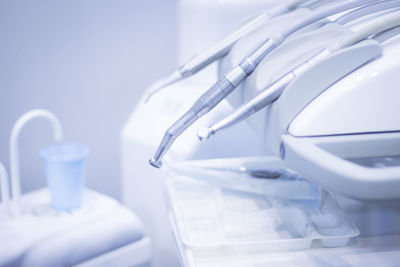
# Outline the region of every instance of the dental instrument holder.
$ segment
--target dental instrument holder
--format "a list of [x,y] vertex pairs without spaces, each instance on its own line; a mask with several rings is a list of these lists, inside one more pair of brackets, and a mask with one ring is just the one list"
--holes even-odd
[[349,196],[362,199],[379,199],[396,198],[400,189],[400,182],[398,178],[400,171],[400,167],[382,168],[369,168],[355,163],[348,159],[360,157],[381,157],[387,155],[397,155],[400,142],[400,133],[372,133],[360,135],[339,135],[334,133],[326,132],[324,136],[311,132],[304,133],[296,126],[295,119],[304,108],[328,88],[347,75],[372,60],[380,56],[382,52],[382,47],[377,41],[367,40],[338,52],[309,69],[289,85],[284,91],[280,97],[271,107],[267,129],[265,133],[267,146],[287,163],[288,167],[298,172],[324,187]]
[[[288,85],[279,98],[272,106],[270,117],[279,121],[279,127],[268,127],[266,135],[275,138],[287,132],[292,122],[304,107],[333,84],[358,68],[379,57],[382,53],[382,48],[381,44],[373,40],[366,40],[335,53],[313,66]],[[276,145],[275,142],[267,142],[275,145],[275,147],[269,147],[274,152],[279,152],[279,145]]]
[[[293,70],[304,64],[309,64],[309,60],[315,59],[315,55],[319,54],[331,43],[338,37],[353,34],[350,30],[342,26],[335,23],[328,23],[319,28],[300,34],[289,39],[265,58],[256,71],[257,78],[251,76],[245,81],[241,85],[238,90],[227,98],[229,102],[237,111],[243,107],[241,104],[249,101],[254,97],[263,91],[267,93],[276,90],[275,94],[271,94],[271,98],[279,96],[277,88],[284,88],[286,83],[290,83],[291,78],[283,79],[284,74],[288,74]],[[229,69],[231,65],[235,65],[239,57],[249,49],[249,42],[256,42],[258,38],[264,35],[262,29],[247,38],[238,42],[232,50],[232,54],[228,56],[222,61],[220,73],[224,73],[224,69]],[[247,118],[247,122],[259,135],[263,136],[266,124],[259,122],[264,120],[265,111],[256,111],[256,109],[248,109],[248,113],[257,112],[254,115]],[[201,134],[206,133],[205,138],[218,131],[232,125],[233,124],[226,124],[227,118],[215,123],[207,129],[200,129],[198,133],[199,139]],[[298,71],[295,71],[293,76],[299,75]],[[240,117],[246,118],[244,111]],[[264,107],[260,104],[258,109]],[[273,86],[273,81],[279,81],[274,84]],[[257,73],[262,73],[262,75],[257,75]],[[301,69],[304,71],[307,67]],[[230,122],[237,123],[234,120]]]
[[[183,114],[179,119],[168,128],[163,137],[161,142],[154,155],[149,161],[149,164],[159,169],[162,165],[161,160],[167,152],[172,144],[179,136],[199,118],[207,113],[217,105],[238,86],[239,86],[241,81],[254,70],[255,66],[259,60],[257,59],[251,64],[252,60],[241,60],[237,65],[233,67],[206,91],[195,102],[190,109]],[[284,28],[290,25],[279,17],[272,20],[275,21],[271,30],[269,31],[267,36],[271,37],[258,43],[253,49],[259,48],[263,47],[265,55],[266,54],[271,51],[283,41],[283,38],[280,33]],[[282,17],[292,17],[294,14],[287,14]]]
[[35,109],[25,113],[18,119],[13,128],[10,137],[10,160],[11,182],[11,188],[13,203],[12,207],[14,215],[19,215],[21,212],[20,197],[21,197],[20,174],[19,163],[19,159],[18,140],[20,132],[26,123],[35,118],[39,118],[40,117],[49,120],[53,129],[54,138],[56,142],[60,142],[63,138],[63,132],[62,127],[59,121],[55,115],[48,111],[43,109]]
[[50,146],[45,148],[40,151],[44,164],[46,173],[47,183],[50,190],[51,198],[51,205],[53,209],[68,211],[82,207],[85,184],[85,164],[88,153],[88,148],[84,145],[63,143]]
[[333,5],[325,8],[321,8],[318,12],[312,14],[299,21],[297,21],[289,28],[270,36],[265,40],[242,61],[214,84],[204,93],[200,97],[187,112],[186,112],[167,129],[153,157],[149,159],[149,164],[156,168],[160,168],[162,164],[162,159],[176,139],[179,136],[199,118],[207,113],[230,94],[244,80],[256,69],[259,64],[266,56],[283,42],[290,36],[307,26],[327,17],[346,10],[371,2],[371,0],[340,2],[336,5]]

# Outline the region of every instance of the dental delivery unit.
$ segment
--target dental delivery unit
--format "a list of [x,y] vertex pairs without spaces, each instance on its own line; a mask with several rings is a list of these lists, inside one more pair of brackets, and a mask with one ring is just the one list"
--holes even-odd
[[[150,86],[122,130],[122,156],[123,202],[135,210],[142,219],[154,244],[155,263],[172,265],[179,263],[185,266],[338,266],[395,266],[400,258],[400,109],[399,101],[400,63],[400,0],[330,0],[249,1],[245,3],[222,3],[180,0],[178,5],[181,27],[179,33],[179,60],[185,63],[166,78]],[[233,15],[238,9],[254,15],[232,31]],[[205,50],[187,61],[189,54]],[[193,32],[193,28],[200,29],[199,25],[204,25],[203,31]],[[135,128],[147,129],[142,133],[135,132]],[[154,196],[150,202],[144,200],[149,195]],[[154,153],[148,162],[143,162],[150,154]],[[203,18],[209,14],[209,21]]]

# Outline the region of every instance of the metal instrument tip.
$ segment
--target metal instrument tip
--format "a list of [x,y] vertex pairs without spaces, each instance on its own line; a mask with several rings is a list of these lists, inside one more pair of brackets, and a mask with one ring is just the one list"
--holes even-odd
[[158,161],[153,158],[152,158],[150,159],[149,160],[149,164],[154,167],[156,168],[160,168],[162,166],[162,162],[160,161]]
[[209,128],[202,128],[204,129],[199,129],[198,133],[197,134],[200,141],[203,141],[209,138],[213,133],[213,131]]

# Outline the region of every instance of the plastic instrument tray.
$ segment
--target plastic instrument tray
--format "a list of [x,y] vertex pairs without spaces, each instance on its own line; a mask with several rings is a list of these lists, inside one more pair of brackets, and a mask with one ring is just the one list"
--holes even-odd
[[254,195],[222,189],[204,182],[173,174],[166,181],[166,189],[169,201],[172,220],[175,225],[177,238],[182,240],[184,245],[197,252],[216,253],[221,250],[232,252],[253,252],[282,250],[303,249],[309,248],[314,240],[319,240],[323,247],[334,247],[345,246],[351,238],[357,236],[359,232],[346,217],[327,191],[322,190],[320,205],[317,207],[292,201],[287,201],[274,197]]

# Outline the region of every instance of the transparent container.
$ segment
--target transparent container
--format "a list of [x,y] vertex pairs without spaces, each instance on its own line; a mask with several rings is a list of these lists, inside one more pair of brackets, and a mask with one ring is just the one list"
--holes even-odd
[[51,196],[51,204],[54,209],[59,210],[71,210],[80,208],[82,206],[85,183],[85,165],[88,154],[88,149],[85,145],[68,143],[60,143],[45,148],[40,151],[40,153],[43,159],[47,181]]
[[[227,259],[236,255],[250,255],[272,251],[280,251],[304,249],[310,248],[314,243],[321,247],[337,247],[346,246],[351,238],[359,235],[359,231],[346,216],[328,192],[320,189],[319,200],[309,201],[302,201],[308,197],[300,194],[297,199],[289,198],[285,192],[277,195],[277,191],[292,191],[291,181],[294,187],[298,187],[298,180],[295,176],[272,180],[266,182],[270,188],[256,194],[243,191],[225,186],[218,186],[214,183],[210,183],[209,173],[205,172],[206,179],[201,181],[197,167],[194,178],[186,175],[189,170],[185,169],[184,174],[174,171],[170,173],[165,183],[171,219],[176,239],[181,241],[183,247],[190,250],[193,255],[205,259]],[[251,163],[239,160],[227,160],[192,162],[198,167],[215,165],[221,167],[221,163],[237,164],[248,169],[258,167],[283,167],[275,160],[255,160]],[[225,182],[228,182],[231,175],[237,178],[237,174],[233,174],[229,165],[225,173]],[[311,189],[311,198],[316,197]]]
[[282,164],[280,160],[272,158],[267,160],[260,158],[251,158],[251,163],[247,160],[242,161],[237,157],[232,159],[223,159],[183,161],[167,163],[168,169],[177,174],[189,177],[198,180],[206,182],[219,188],[257,195],[272,197],[278,197],[283,199],[299,201],[305,203],[311,204],[317,207],[320,205],[321,195],[321,191],[320,187],[294,172],[288,169]]

